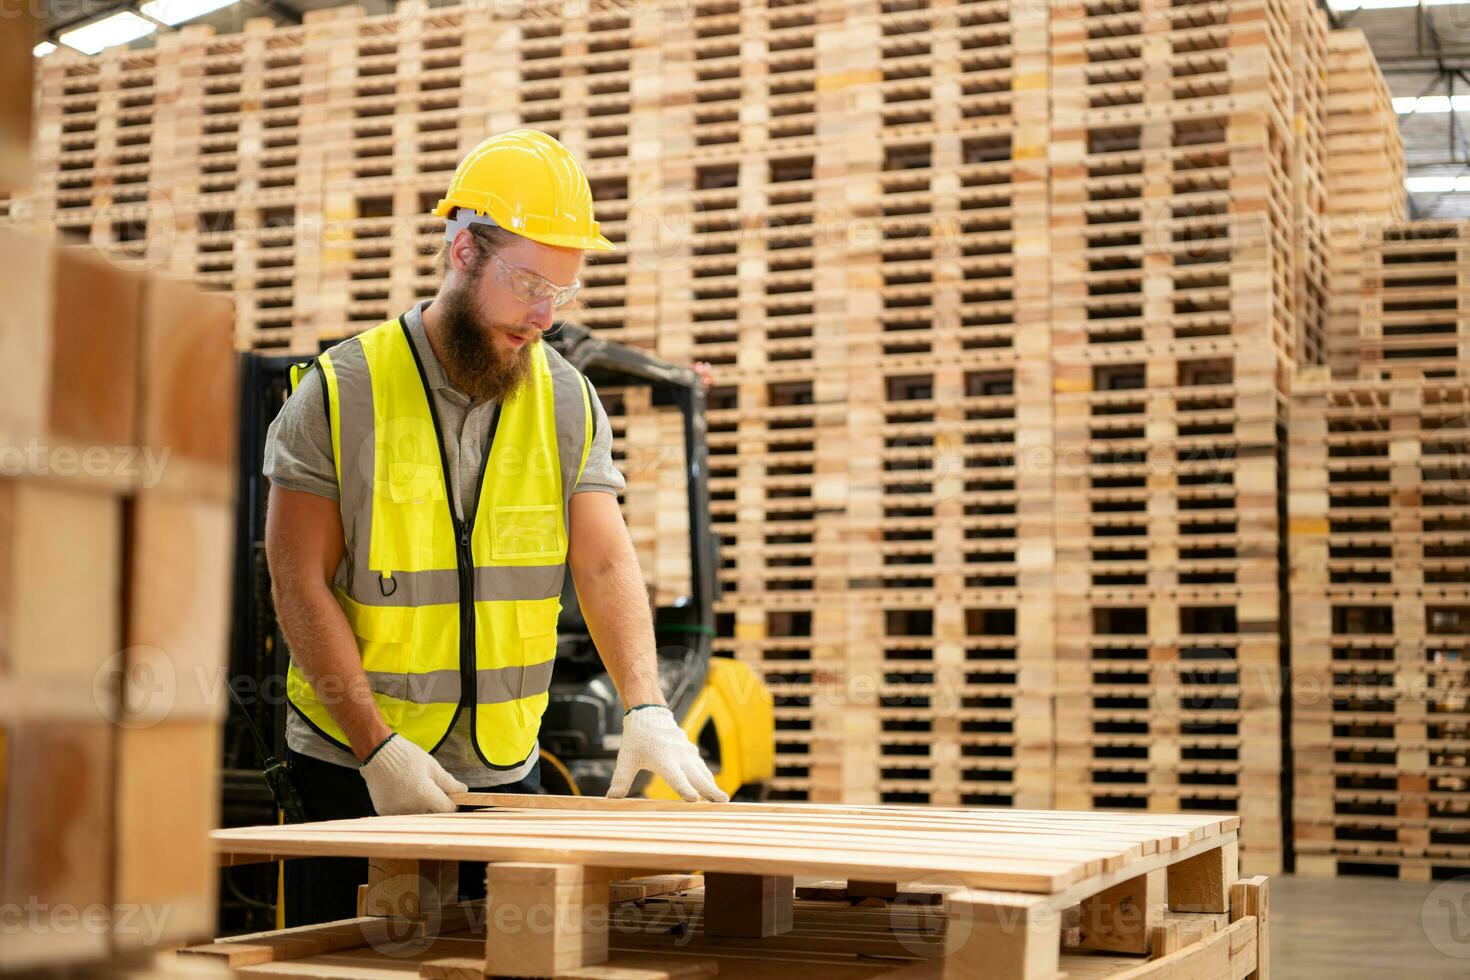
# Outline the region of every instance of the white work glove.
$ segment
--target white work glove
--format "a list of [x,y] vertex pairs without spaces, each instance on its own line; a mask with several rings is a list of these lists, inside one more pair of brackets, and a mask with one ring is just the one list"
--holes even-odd
[[375,811],[379,816],[394,815],[455,812],[457,807],[447,794],[467,792],[467,787],[455,779],[427,752],[410,740],[393,733],[379,746],[360,767]]
[[637,774],[646,769],[662,777],[685,802],[701,800],[728,802],[729,796],[719,789],[696,747],[680,727],[667,707],[650,705],[636,708],[625,715],[617,763],[607,796],[611,798],[625,798]]

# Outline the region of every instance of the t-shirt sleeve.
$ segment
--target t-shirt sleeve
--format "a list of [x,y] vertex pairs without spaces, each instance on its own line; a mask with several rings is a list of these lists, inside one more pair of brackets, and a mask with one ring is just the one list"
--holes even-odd
[[580,479],[575,488],[574,493],[593,491],[618,494],[627,486],[624,478],[615,465],[612,456],[612,433],[606,413],[596,392],[589,382],[588,386],[592,400],[594,434],[587,460]]
[[264,452],[263,473],[273,484],[290,490],[310,493],[334,500],[339,499],[331,435],[326,412],[324,387],[320,369],[313,369],[304,376],[268,428]]

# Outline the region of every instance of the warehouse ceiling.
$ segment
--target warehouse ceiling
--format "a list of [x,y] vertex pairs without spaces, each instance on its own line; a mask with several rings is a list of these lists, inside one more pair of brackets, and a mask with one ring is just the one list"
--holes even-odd
[[[1395,98],[1463,95],[1470,107],[1470,2],[1435,1],[1377,10],[1377,5],[1403,0],[1360,0],[1369,9],[1338,9],[1331,13],[1337,27],[1362,29],[1368,36]],[[1400,115],[1410,177],[1470,177],[1470,111],[1417,112]],[[238,31],[251,18],[269,17],[282,24],[297,23],[306,11],[342,5],[340,0],[243,0],[192,22],[212,24],[219,33]],[[118,10],[137,9],[139,3],[114,0],[70,0],[48,3],[38,40],[53,39],[62,31]],[[1411,211],[1415,217],[1470,218],[1470,192],[1409,194]],[[358,0],[369,13],[388,13],[395,7],[395,0]],[[1328,8],[1353,7],[1353,0],[1334,0]],[[133,43],[137,46],[151,45],[155,35]],[[447,5],[454,0],[430,0],[433,6]]]
[[[1337,27],[1362,29],[1369,39],[1394,97],[1402,99],[1425,96],[1470,96],[1470,2],[1450,3],[1441,2],[1384,9],[1340,10],[1333,15]],[[1439,112],[1401,113],[1400,120],[1410,177],[1470,177],[1470,112]],[[1470,193],[1409,193],[1411,215],[1423,218],[1470,218]],[[1383,0],[1367,0],[1369,8]],[[1352,6],[1344,2],[1332,6]]]

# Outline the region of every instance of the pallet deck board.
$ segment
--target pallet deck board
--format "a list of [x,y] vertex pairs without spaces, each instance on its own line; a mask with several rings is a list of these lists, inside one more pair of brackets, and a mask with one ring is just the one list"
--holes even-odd
[[1119,875],[1139,861],[1164,860],[1183,851],[1219,846],[1233,838],[1238,822],[1232,818],[1132,816],[1117,814],[992,810],[938,810],[892,807],[855,808],[756,804],[639,806],[645,801],[581,801],[565,808],[545,805],[546,796],[500,801],[469,793],[462,804],[496,803],[492,808],[457,814],[367,818],[291,826],[220,830],[212,835],[218,852],[229,855],[354,855],[500,861],[553,860],[599,866],[643,866],[673,872],[695,867],[711,871],[840,875],[878,881],[914,881],[946,876],[973,887],[1052,893],[1076,887],[1101,875]]

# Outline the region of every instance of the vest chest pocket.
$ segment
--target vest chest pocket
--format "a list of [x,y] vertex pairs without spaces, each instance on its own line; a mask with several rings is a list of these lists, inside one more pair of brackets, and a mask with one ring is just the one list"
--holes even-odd
[[410,416],[384,420],[377,431],[375,450],[379,457],[382,475],[388,487],[387,498],[396,503],[411,503],[442,500],[444,496],[438,438],[431,422]]
[[528,506],[496,507],[491,510],[491,558],[497,560],[540,559],[563,559],[565,551],[560,518],[562,507],[558,504]]

